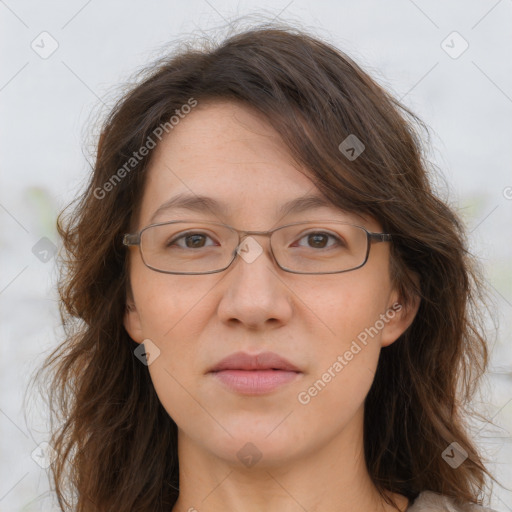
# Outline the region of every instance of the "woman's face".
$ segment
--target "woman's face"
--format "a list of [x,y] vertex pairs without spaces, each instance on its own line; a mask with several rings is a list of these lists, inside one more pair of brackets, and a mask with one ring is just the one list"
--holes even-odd
[[[161,403],[178,426],[180,442],[215,457],[238,464],[273,464],[311,454],[335,439],[350,439],[354,446],[362,440],[363,403],[371,385],[381,348],[399,338],[414,316],[397,306],[398,298],[389,278],[389,243],[373,243],[366,265],[347,274],[305,275],[284,272],[272,261],[267,238],[255,235],[251,238],[264,250],[253,259],[238,257],[225,272],[202,275],[175,275],[156,272],[145,266],[136,247],[130,251],[129,274],[133,294],[124,324],[133,341],[144,344],[150,353],[149,373]],[[242,230],[268,230],[291,222],[341,220],[360,225],[379,233],[382,227],[375,221],[328,206],[320,206],[284,215],[277,210],[286,202],[309,195],[321,195],[304,170],[297,168],[274,129],[246,107],[225,102],[200,104],[158,144],[149,167],[136,231],[152,223],[191,218],[222,222]],[[274,372],[279,385],[268,386],[270,369],[257,372],[246,370],[212,373],[213,366],[237,351],[252,355],[270,351],[289,361],[299,372]],[[207,196],[221,205],[218,212],[169,208],[152,217],[161,204],[178,195]]]

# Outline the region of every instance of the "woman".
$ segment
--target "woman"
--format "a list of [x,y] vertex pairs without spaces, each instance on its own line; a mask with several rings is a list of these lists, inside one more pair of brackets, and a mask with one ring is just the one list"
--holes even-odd
[[[267,26],[237,34],[215,47],[183,50],[149,69],[148,76],[120,100],[103,125],[92,180],[69,216],[61,214],[58,225],[67,253],[60,286],[63,320],[69,336],[45,363],[54,376],[51,384],[53,413],[63,421],[51,441],[56,454],[52,470],[62,511],[183,511],[273,510],[379,511],[480,510],[488,472],[467,430],[464,413],[487,363],[487,346],[475,313],[479,289],[478,277],[465,245],[463,228],[455,213],[432,191],[415,118],[342,52],[295,29]],[[75,491],[75,503],[64,495]]]

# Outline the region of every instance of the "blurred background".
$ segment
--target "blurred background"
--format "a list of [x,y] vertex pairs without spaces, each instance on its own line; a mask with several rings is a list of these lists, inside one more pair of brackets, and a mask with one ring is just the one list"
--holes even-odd
[[236,17],[247,16],[246,25],[272,19],[295,24],[341,48],[429,125],[432,135],[428,157],[438,170],[440,194],[458,209],[466,223],[473,251],[482,260],[499,329],[488,321],[492,352],[491,367],[475,405],[495,425],[475,424],[473,432],[490,463],[490,469],[508,490],[495,485],[492,506],[500,512],[512,511],[512,151],[512,58],[512,0],[451,1],[431,0],[347,1],[263,0],[239,1],[207,0],[131,2],[88,0],[48,1],[0,0],[0,33],[2,60],[0,71],[0,134],[1,148],[0,227],[0,512],[58,510],[50,493],[47,472],[50,461],[44,405],[32,389],[27,408],[23,401],[30,376],[62,337],[57,306],[55,255],[60,245],[55,226],[57,213],[83,189],[88,176],[98,122],[122,91],[124,83],[138,70],[162,54],[174,41],[202,32],[210,35]]

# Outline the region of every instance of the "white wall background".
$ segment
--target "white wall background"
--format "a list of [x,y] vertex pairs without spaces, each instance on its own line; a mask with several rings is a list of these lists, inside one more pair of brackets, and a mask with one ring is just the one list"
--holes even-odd
[[[38,423],[36,411],[24,412],[22,400],[29,375],[60,336],[55,287],[56,274],[50,245],[33,247],[44,236],[58,246],[55,222],[57,212],[76,195],[88,172],[85,143],[91,112],[96,112],[102,101],[108,103],[119,84],[157,55],[160,47],[185,34],[222,26],[234,17],[254,13],[298,23],[343,49],[424,119],[434,132],[432,159],[440,168],[450,187],[450,198],[462,213],[470,231],[474,250],[483,260],[500,324],[494,347],[484,400],[479,405],[497,426],[474,428],[491,461],[491,468],[509,491],[496,487],[492,507],[503,512],[512,511],[512,273],[511,255],[512,199],[511,145],[512,141],[511,0],[456,1],[426,0],[353,1],[255,0],[122,1],[76,0],[68,1],[0,0],[0,33],[3,63],[0,68],[1,189],[0,196],[0,512],[52,510],[46,473],[30,456],[46,438],[43,409]],[[52,45],[59,44],[55,52],[47,57]]]

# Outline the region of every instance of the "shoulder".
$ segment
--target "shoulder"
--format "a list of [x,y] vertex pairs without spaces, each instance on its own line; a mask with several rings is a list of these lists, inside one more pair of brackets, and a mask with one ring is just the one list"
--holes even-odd
[[430,491],[422,491],[412,504],[407,508],[406,512],[498,512],[488,508],[473,504],[459,505],[454,502],[452,498]]

